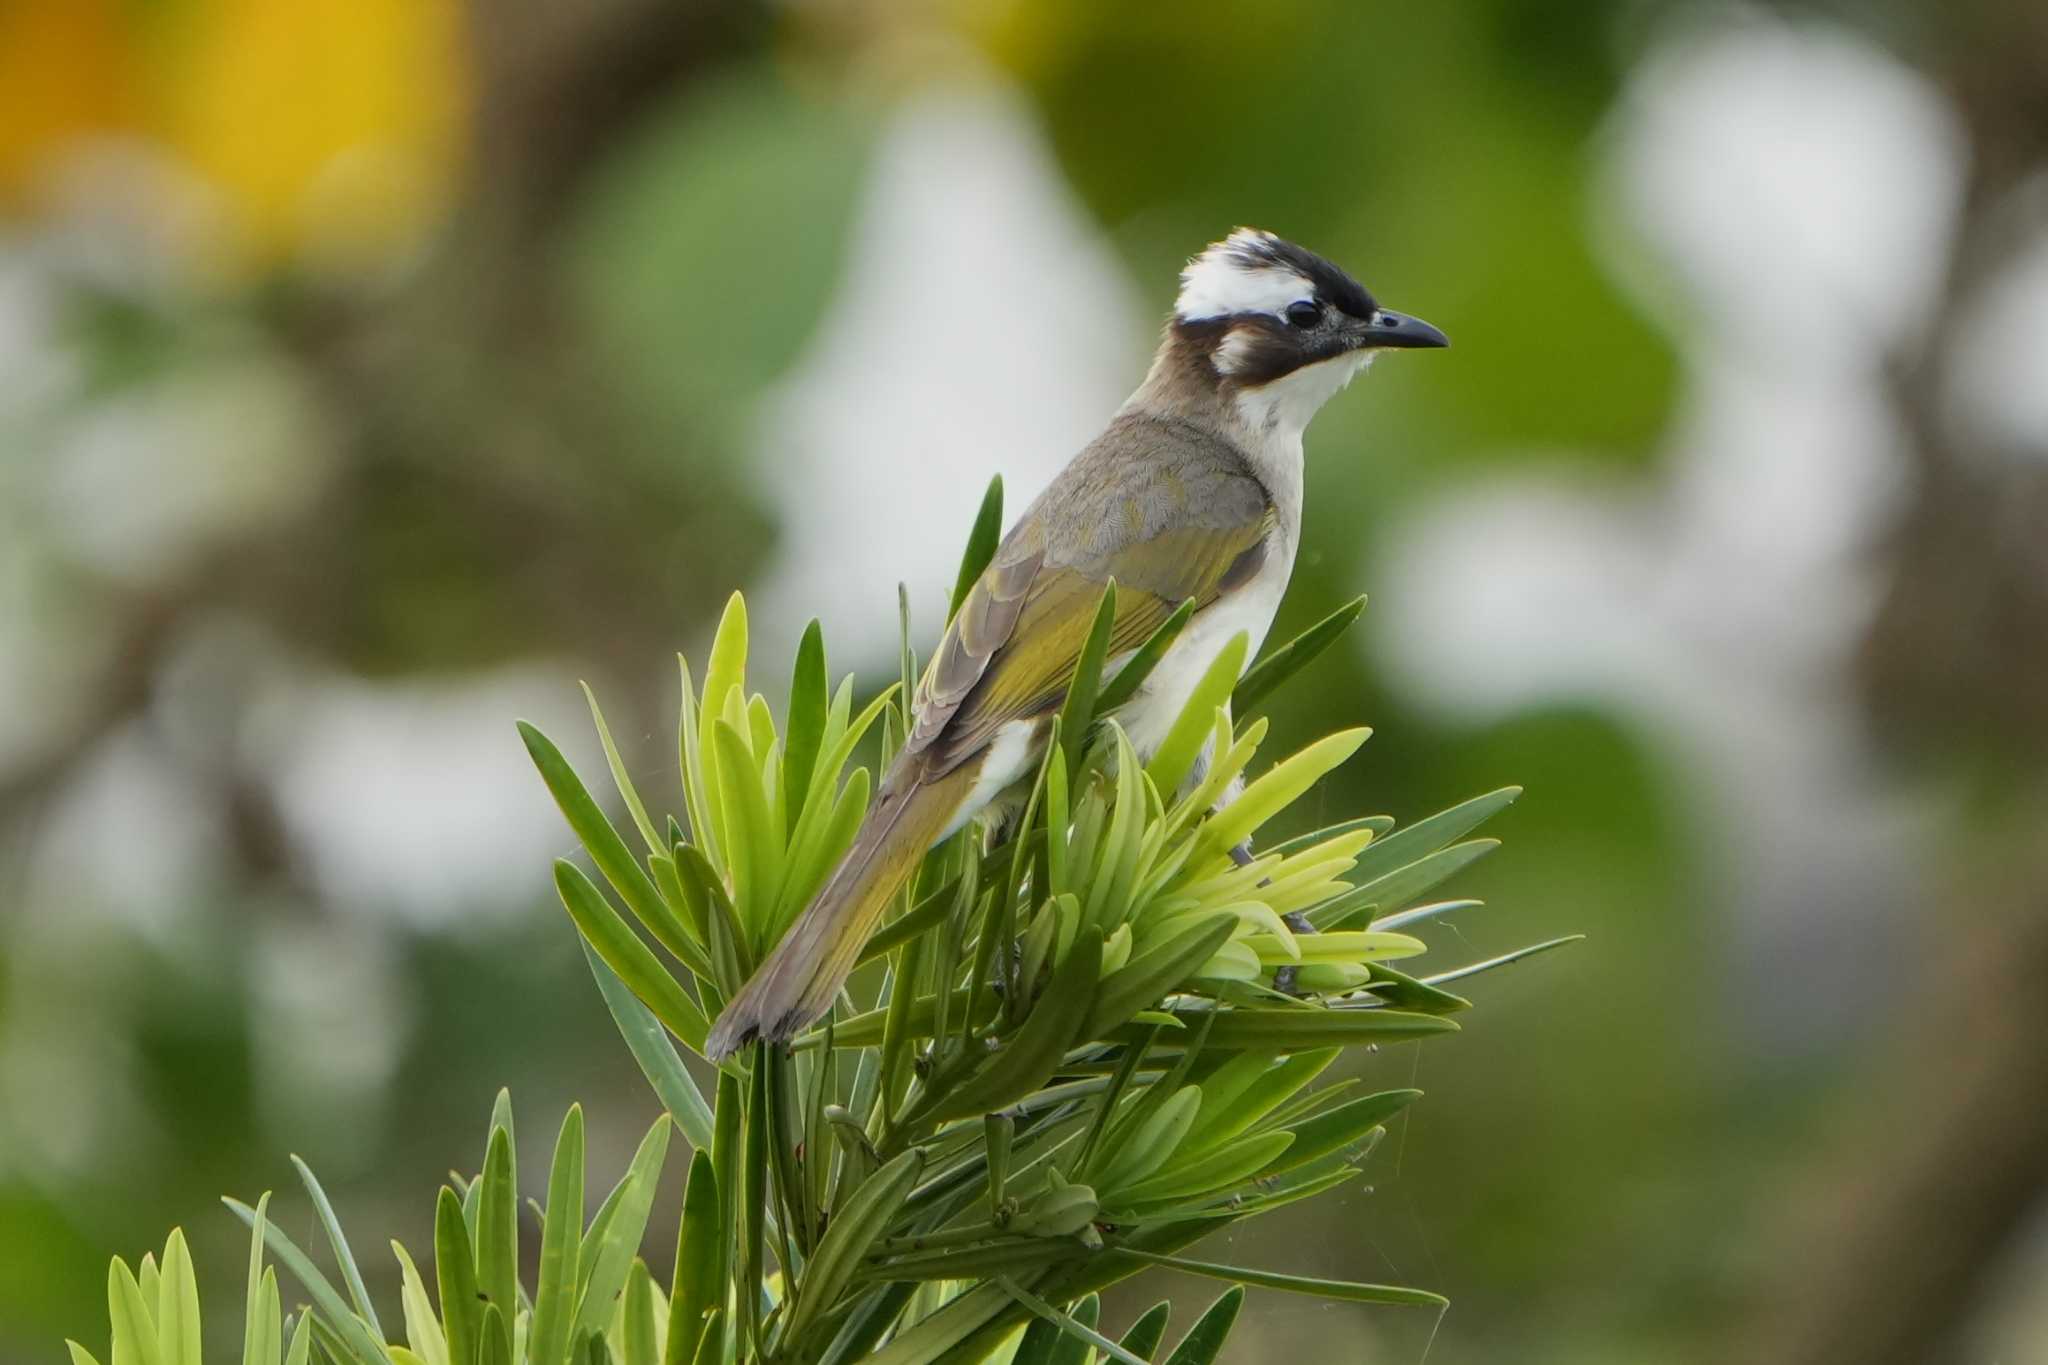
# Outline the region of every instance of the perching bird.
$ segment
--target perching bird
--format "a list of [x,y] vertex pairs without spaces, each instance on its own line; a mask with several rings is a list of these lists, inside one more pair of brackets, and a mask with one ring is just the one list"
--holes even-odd
[[885,776],[856,841],[816,898],[723,1012],[708,1039],[708,1053],[719,1060],[752,1040],[784,1041],[827,1011],[890,900],[926,851],[1035,770],[1109,580],[1117,584],[1110,666],[1141,643],[1187,598],[1197,604],[1193,615],[1144,685],[1116,715],[1141,757],[1158,747],[1216,653],[1242,631],[1254,657],[1287,585],[1299,539],[1303,496],[1303,431],[1317,410],[1385,348],[1445,346],[1446,336],[1425,322],[1385,310],[1358,283],[1328,260],[1267,232],[1242,228],[1190,261],[1151,371],[1102,433],[1069,464],[1012,528],[964,600],[917,687],[911,733]]

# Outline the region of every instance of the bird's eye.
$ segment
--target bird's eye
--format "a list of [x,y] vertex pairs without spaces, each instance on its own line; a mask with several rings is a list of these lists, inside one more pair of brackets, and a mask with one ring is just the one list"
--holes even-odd
[[1318,324],[1322,316],[1321,306],[1311,301],[1303,300],[1289,304],[1285,311],[1286,320],[1292,325],[1299,328],[1309,328]]

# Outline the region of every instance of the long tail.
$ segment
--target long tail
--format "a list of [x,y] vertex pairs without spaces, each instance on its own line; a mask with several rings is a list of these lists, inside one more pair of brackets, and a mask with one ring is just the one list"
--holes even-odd
[[927,850],[956,815],[973,782],[977,765],[969,763],[936,780],[924,780],[915,759],[891,772],[854,843],[822,890],[720,1015],[707,1040],[709,1058],[719,1062],[753,1040],[784,1041],[827,1012],[889,902]]

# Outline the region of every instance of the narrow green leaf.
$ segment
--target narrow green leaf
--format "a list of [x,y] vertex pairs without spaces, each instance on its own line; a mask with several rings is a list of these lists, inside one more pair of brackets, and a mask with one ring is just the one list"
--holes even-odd
[[1167,1097],[1154,1107],[1134,1106],[1130,1122],[1113,1128],[1097,1173],[1092,1174],[1092,1181],[1110,1200],[1120,1199],[1123,1189],[1144,1179],[1165,1164],[1189,1132],[1202,1106],[1202,1093],[1197,1085],[1170,1089],[1163,1084],[1154,1091]]
[[485,1305],[482,1318],[478,1365],[513,1365],[513,1346],[505,1315],[499,1304],[495,1302]]
[[1244,789],[1238,797],[1204,824],[1197,839],[1196,858],[1229,850],[1255,833],[1265,822],[1305,794],[1321,778],[1350,758],[1371,734],[1370,728],[1358,727],[1327,735],[1280,762]]
[[124,1261],[117,1256],[110,1264],[108,1282],[108,1308],[111,1327],[111,1360],[114,1365],[165,1365],[152,1311],[145,1301],[141,1287]]
[[708,1149],[712,1141],[713,1113],[655,1015],[629,989],[585,940],[584,951],[603,998],[623,1039],[667,1112],[694,1148]]
[[996,1282],[1003,1290],[1035,1316],[1054,1327],[1067,1338],[1066,1349],[1055,1350],[1048,1358],[1049,1365],[1088,1365],[1092,1348],[1128,1365],[1149,1365],[1146,1361],[1095,1330],[1094,1319],[1099,1310],[1099,1301],[1091,1294],[1073,1314],[1063,1312],[1006,1277],[999,1277]]
[[1296,1276],[1193,1260],[1170,1255],[1158,1255],[1125,1247],[1121,1252],[1152,1264],[1169,1267],[1187,1273],[1246,1285],[1351,1302],[1414,1306],[1445,1307],[1449,1302],[1443,1296],[1419,1289]]
[[587,682],[581,682],[582,687],[616,787],[649,851],[657,852],[665,847],[632,781],[592,689]]
[[517,1268],[519,1235],[516,1180],[509,1130],[493,1127],[482,1177],[476,1243],[478,1288],[487,1304],[501,1309],[508,1323],[518,1304]]
[[[1206,1016],[1213,1017],[1210,1046],[1227,1050],[1251,1048],[1294,1051],[1371,1042],[1386,1042],[1459,1031],[1457,1023],[1449,1018],[1376,1008],[1369,1009],[1305,1007],[1284,1009],[1255,1007],[1215,1010],[1196,1008],[1171,1011],[1185,1024],[1194,1025]],[[1137,1026],[1126,1024],[1110,1034],[1117,1041],[1130,1041],[1139,1036]]]
[[155,1252],[148,1252],[143,1255],[135,1271],[135,1277],[153,1330],[160,1298],[160,1278],[157,1258]]
[[1247,1059],[1263,1062],[1254,1078],[1236,1094],[1228,1097],[1218,1094],[1211,1081],[1204,1080],[1205,1105],[1203,1114],[1187,1140],[1187,1151],[1194,1155],[1229,1141],[1252,1128],[1321,1074],[1340,1055],[1341,1049],[1333,1048],[1301,1052],[1275,1064],[1254,1054],[1246,1054]]
[[1198,682],[1162,744],[1147,765],[1147,774],[1163,797],[1178,792],[1211,736],[1218,710],[1226,705],[1244,664],[1248,640],[1241,632],[1222,648]]
[[1370,830],[1376,840],[1395,825],[1393,818],[1385,815],[1373,815],[1344,821],[1299,835],[1277,843],[1262,846],[1261,852],[1266,855],[1288,856],[1320,843],[1362,830]]
[[771,1164],[768,1079],[766,1068],[755,1067],[745,1111],[746,1139],[743,1170],[740,1177],[742,1228],[741,1276],[735,1284],[744,1340],[756,1356],[764,1355],[761,1325],[762,1305],[752,1286],[765,1285],[769,1274],[766,1259],[768,1208],[768,1171]]
[[923,1170],[923,1153],[914,1149],[900,1154],[861,1183],[832,1222],[806,1270],[788,1325],[789,1340],[801,1342],[834,1306],[869,1251],[901,1207]]
[[725,1315],[723,1309],[713,1309],[707,1316],[703,1332],[700,1336],[698,1349],[694,1359],[694,1365],[718,1365],[725,1356],[725,1348],[723,1320]]
[[1365,963],[1371,979],[1373,996],[1386,1002],[1390,1007],[1423,1013],[1446,1014],[1458,1012],[1470,1008],[1472,1002],[1461,996],[1427,985],[1380,962]]
[[1140,1010],[1149,1007],[1187,980],[1232,934],[1238,922],[1233,915],[1223,914],[1197,919],[1152,946],[1103,979],[1094,1004],[1079,1036],[1084,1039],[1099,1038],[1127,1022]]
[[1093,1006],[1100,967],[1102,942],[1100,935],[1088,930],[1082,933],[1008,1046],[988,1059],[944,1095],[935,1097],[929,1115],[936,1120],[974,1116],[1004,1108],[1044,1085],[1056,1071],[1067,1049],[1076,1039]]
[[[341,1352],[342,1365],[386,1365],[385,1347],[304,1252],[272,1222],[266,1225],[264,1237],[274,1257],[293,1273],[326,1320],[332,1324]],[[230,1197],[222,1202],[249,1227],[254,1227],[254,1209]]]
[[598,869],[642,923],[667,923],[673,918],[651,878],[600,809],[557,747],[532,725],[521,720],[518,729],[533,760],[571,828],[583,844]]
[[1497,848],[1499,840],[1477,838],[1439,850],[1384,875],[1358,884],[1351,890],[1309,911],[1309,917],[1319,930],[1334,931],[1350,928],[1363,928],[1380,913],[1401,908]]
[[1411,1089],[1397,1089],[1364,1096],[1291,1125],[1295,1140],[1282,1156],[1265,1170],[1264,1175],[1276,1175],[1297,1169],[1363,1140],[1372,1129],[1382,1124],[1421,1096],[1422,1092]]
[[1359,885],[1387,874],[1448,846],[1516,801],[1523,792],[1520,786],[1509,786],[1475,797],[1374,840],[1361,854],[1351,876]]
[[728,864],[733,877],[733,900],[755,948],[765,951],[767,922],[780,883],[782,854],[781,827],[773,820],[754,760],[739,730],[722,718],[712,723],[711,749],[719,754],[727,826]]
[[347,1287],[354,1307],[380,1343],[384,1338],[384,1332],[372,1306],[359,1269],[329,1200],[310,1167],[295,1154],[290,1158],[313,1203]]
[[[311,1330],[316,1354],[325,1362],[340,1363],[363,1358],[339,1332],[318,1312],[309,1313]],[[412,1362],[402,1362],[392,1350],[379,1342],[375,1359],[382,1365],[412,1365]]]
[[281,1300],[278,1282],[274,1267],[265,1267],[259,1289],[259,1329],[253,1345],[245,1342],[244,1365],[280,1365],[283,1344]]
[[1158,1030],[1149,1027],[1143,1039],[1126,1046],[1109,1083],[1099,1096],[1078,1150],[1071,1160],[1071,1167],[1079,1178],[1086,1179],[1099,1143],[1148,1053]]
[[660,1354],[657,1342],[653,1284],[646,1265],[636,1258],[631,1263],[625,1286],[620,1337],[622,1365],[660,1365]]
[[787,793],[786,832],[792,843],[805,802],[812,790],[812,780],[828,720],[831,701],[821,625],[815,618],[809,622],[800,641],[792,673],[787,710],[787,722],[782,764],[783,790]]
[[706,1143],[694,1152],[684,1192],[671,1289],[672,1293],[667,1333],[663,1355],[664,1365],[692,1365],[706,1330],[706,1319],[722,1302],[725,1279],[724,1258],[728,1237],[720,1215],[718,1178]]
[[644,1134],[626,1173],[605,1203],[611,1215],[601,1226],[594,1223],[578,1255],[584,1278],[569,1340],[573,1343],[590,1334],[603,1332],[612,1319],[615,1304],[643,1240],[669,1142],[669,1119],[664,1115]]
[[86,1348],[76,1341],[67,1338],[65,1343],[73,1365],[99,1365],[98,1361]]
[[1195,610],[1195,600],[1190,598],[1184,600],[1125,661],[1114,676],[1102,689],[1096,703],[1096,715],[1109,716],[1133,698],[1177,639]]
[[261,1350],[261,1340],[265,1324],[262,1319],[260,1292],[264,1267],[263,1240],[270,1192],[266,1191],[260,1196],[254,1211],[245,1287],[245,1314],[243,1355],[244,1365],[270,1365],[269,1357]]
[[1116,585],[1113,577],[1105,584],[1091,628],[1078,659],[1059,717],[1060,734],[1071,737],[1069,745],[1069,778],[1073,776],[1085,750],[1085,739],[1096,716],[1096,702],[1116,612]]
[[[944,1358],[946,1352],[967,1341],[1010,1306],[1013,1300],[994,1284],[982,1284],[953,1299],[935,1313],[925,1317],[868,1357],[869,1365],[929,1365]],[[979,1360],[988,1352],[963,1351],[963,1359]]]
[[1031,1238],[988,1243],[955,1249],[943,1249],[912,1254],[866,1265],[860,1276],[871,1281],[947,1281],[984,1279],[1007,1274],[1027,1277],[1051,1265],[1074,1259],[1076,1244],[1069,1239]]
[[401,1306],[409,1346],[425,1365],[450,1365],[447,1341],[418,1270],[403,1245],[394,1240],[389,1244],[401,1267]]
[[1001,476],[997,475],[991,479],[972,526],[949,602],[947,625],[957,615],[968,594],[992,560],[1001,536],[1004,494]]
[[189,1251],[182,1230],[173,1228],[166,1243],[162,1262],[156,1316],[160,1352],[164,1365],[201,1365],[201,1328],[198,1289]]
[[1161,1171],[1123,1187],[1105,1201],[1105,1206],[1120,1210],[1141,1210],[1148,1205],[1167,1205],[1219,1195],[1253,1178],[1281,1156],[1294,1140],[1291,1133],[1279,1131],[1257,1134],[1226,1143],[1202,1153],[1190,1155],[1181,1150]]
[[559,898],[587,941],[611,968],[679,1039],[701,1052],[709,1026],[700,1007],[602,896],[580,869],[565,859],[557,859],[554,870]]
[[475,1361],[481,1332],[481,1302],[476,1270],[475,1253],[459,1199],[451,1189],[443,1185],[437,1198],[435,1222],[435,1268],[442,1323],[451,1362],[457,1365]]
[[1168,1360],[1166,1365],[1214,1365],[1242,1307],[1246,1291],[1240,1286],[1226,1291],[1210,1305],[1182,1339]]
[[1364,610],[1367,598],[1360,596],[1345,604],[1257,663],[1238,683],[1231,700],[1233,712],[1239,715],[1248,714],[1267,696],[1321,654],[1345,632]]
[[1439,987],[1444,984],[1517,963],[1531,957],[1583,940],[1586,936],[1582,934],[1574,934],[1548,940],[1488,959],[1424,978],[1422,984],[1429,987]]
[[585,1148],[583,1117],[580,1105],[572,1104],[565,1116],[554,1151],[547,1192],[547,1211],[543,1222],[538,1283],[527,1344],[529,1365],[569,1365],[570,1333],[575,1310],[574,1297],[583,1224]]
[[297,1316],[292,1335],[291,1342],[286,1355],[285,1365],[307,1365],[310,1357],[311,1340],[309,1326],[310,1312],[301,1311]]
[[1163,1299],[1138,1318],[1119,1341],[1123,1349],[1140,1358],[1150,1360],[1162,1341],[1170,1319],[1171,1302]]

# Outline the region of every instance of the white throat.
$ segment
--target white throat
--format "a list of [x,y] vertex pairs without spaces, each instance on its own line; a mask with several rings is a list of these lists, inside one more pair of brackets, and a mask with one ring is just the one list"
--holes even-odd
[[1298,453],[1304,428],[1325,403],[1372,363],[1374,352],[1358,351],[1302,367],[1266,384],[1241,389],[1232,394],[1233,409],[1247,436],[1256,441],[1290,443]]

